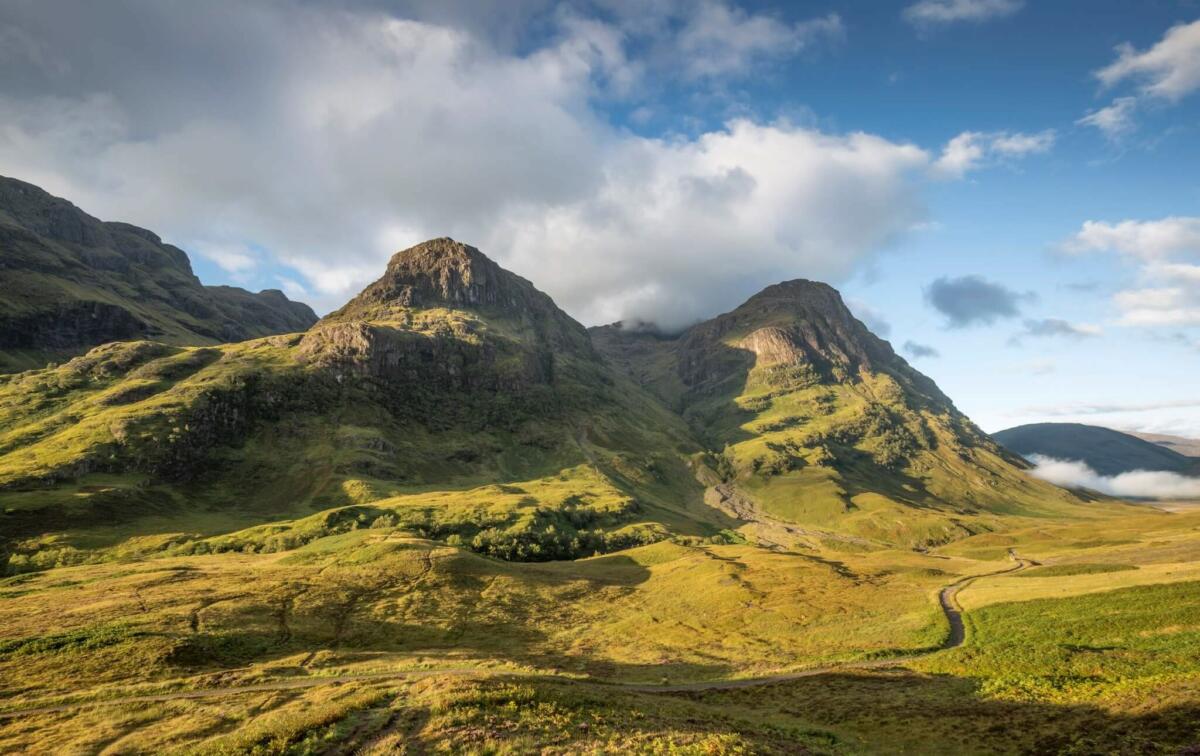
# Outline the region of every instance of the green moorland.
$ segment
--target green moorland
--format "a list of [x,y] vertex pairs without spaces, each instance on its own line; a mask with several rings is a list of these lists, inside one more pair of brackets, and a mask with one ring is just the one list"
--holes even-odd
[[[642,751],[713,753],[928,753],[1174,753],[1196,742],[1200,713],[1200,515],[1149,512],[1121,517],[1115,539],[1086,539],[1093,526],[1055,525],[1010,535],[1018,554],[1043,566],[978,579],[959,592],[969,631],[965,646],[933,653],[949,631],[934,601],[937,589],[961,577],[1011,569],[1012,561],[904,551],[782,553],[751,545],[662,542],[583,560],[516,564],[419,538],[398,526],[376,523],[272,553],[229,553],[129,559],[14,575],[0,584],[0,712],[64,706],[0,720],[0,751],[292,753],[425,751],[514,752]],[[818,674],[746,688],[686,689],[688,683],[743,679],[809,669]],[[1033,583],[1047,597],[1011,597]],[[1096,564],[1126,565],[1117,572],[1099,572]],[[1101,577],[1126,581],[1098,589]],[[971,551],[970,538],[952,550]]]
[[[1020,462],[992,443],[932,385],[854,320],[831,289],[805,283],[776,287],[727,318],[649,345],[585,331],[534,288],[463,245],[439,239],[395,256],[384,277],[308,332],[216,346],[184,347],[141,341],[106,344],[63,364],[0,378],[0,753],[558,753],[601,752],[700,753],[1174,753],[1199,743],[1200,510],[1163,511],[1074,495],[1025,476]],[[962,609],[966,643],[942,607],[942,600]]]

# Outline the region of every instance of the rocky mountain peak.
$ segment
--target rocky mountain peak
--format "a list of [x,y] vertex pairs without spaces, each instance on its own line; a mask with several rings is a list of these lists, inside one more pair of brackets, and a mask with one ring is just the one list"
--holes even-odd
[[836,289],[824,283],[799,279],[769,286],[732,311],[695,326],[683,335],[683,349],[701,349],[713,343],[734,343],[740,348],[753,353],[759,366],[802,361],[819,366],[835,366],[848,369],[872,369],[898,360],[889,344],[876,336],[853,316]]
[[390,260],[383,276],[365,289],[339,312],[356,311],[373,306],[388,305],[408,308],[459,307],[472,308],[493,306],[516,308],[539,296],[548,302],[549,298],[539,292],[527,281],[503,269],[474,247],[444,237],[427,241],[396,253]]
[[385,322],[407,321],[413,311],[445,309],[471,312],[473,318],[490,321],[504,320],[514,332],[521,333],[539,343],[592,356],[593,352],[586,329],[557,307],[553,300],[527,280],[503,268],[476,248],[447,237],[430,240],[401,251],[392,256],[383,275],[340,309],[325,317],[324,322],[366,321]]

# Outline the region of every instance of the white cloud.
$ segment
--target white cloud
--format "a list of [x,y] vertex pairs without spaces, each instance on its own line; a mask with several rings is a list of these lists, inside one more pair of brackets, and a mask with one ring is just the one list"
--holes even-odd
[[1138,96],[1116,97],[1110,105],[1089,112],[1076,121],[1077,125],[1090,126],[1098,129],[1111,141],[1118,141],[1136,128],[1134,117],[1145,98],[1176,102],[1200,87],[1200,20],[1186,24],[1179,24],[1169,29],[1161,40],[1147,50],[1140,52],[1127,42],[1117,47],[1117,60],[1093,73],[1107,89],[1127,80],[1139,81]]
[[[0,81],[27,75],[39,85],[0,90],[48,93],[0,100],[0,166],[105,218],[139,223],[192,250],[264,249],[258,275],[275,259],[294,270],[319,311],[338,306],[381,272],[390,253],[422,239],[446,234],[475,245],[549,292],[567,311],[588,322],[642,318],[674,326],[733,306],[768,282],[801,276],[837,281],[926,219],[921,194],[935,159],[921,147],[865,133],[834,134],[784,121],[735,120],[692,137],[646,139],[609,124],[599,104],[652,105],[637,98],[659,79],[708,90],[718,76],[746,76],[758,62],[793,54],[842,33],[836,15],[793,24],[719,3],[608,3],[607,20],[554,9],[536,20],[548,34],[532,47],[516,32],[492,31],[492,10],[454,3],[428,3],[405,19],[352,0],[334,9],[308,2],[168,4],[142,0],[121,9],[82,3],[70,25],[44,3],[1,6],[0,22],[18,26],[40,46],[66,57],[62,73],[48,84],[41,66],[0,68]],[[1038,135],[990,134],[983,164],[1038,150]],[[676,53],[686,47],[705,59],[698,63]],[[112,44],[90,45],[94,29]],[[518,3],[519,17],[540,11]],[[225,253],[226,266],[248,263]]]
[[912,24],[922,26],[947,24],[959,22],[979,22],[1016,13],[1024,6],[1024,0],[922,0],[907,7],[903,13],[904,18]]
[[1110,105],[1090,112],[1076,121],[1077,125],[1091,126],[1098,129],[1109,139],[1115,141],[1133,131],[1136,127],[1134,116],[1137,106],[1137,97],[1118,97]]
[[1162,499],[1175,499],[1200,498],[1200,478],[1188,477],[1169,472],[1140,470],[1123,473],[1115,476],[1103,476],[1095,472],[1085,462],[1056,459],[1039,455],[1031,455],[1030,459],[1035,465],[1031,475],[1066,488],[1084,488],[1119,497]]
[[697,79],[745,72],[755,60],[794,54],[815,44],[843,39],[845,31],[840,17],[832,12],[826,16],[790,25],[766,15],[751,15],[741,9],[718,2],[703,2],[687,20],[675,40],[672,52],[676,59],[684,61],[683,66],[688,77]]
[[1055,144],[1056,134],[1052,129],[1032,134],[1003,132],[992,132],[988,133],[967,131],[954,136],[944,147],[941,155],[933,166],[935,174],[948,178],[961,178],[967,173],[999,160],[1020,158],[1033,154],[1048,152]]
[[1153,287],[1149,288],[1127,290],[1119,292],[1115,295],[1115,301],[1122,311],[1121,322],[1126,325],[1143,326],[1169,326],[1200,325],[1200,292],[1185,287]]
[[1179,255],[1200,255],[1200,217],[1183,217],[1174,216],[1152,221],[1127,220],[1116,223],[1089,220],[1084,222],[1080,230],[1065,243],[1066,250],[1074,252],[1114,251],[1147,261],[1160,261]]
[[1077,253],[1115,251],[1136,263],[1138,279],[1144,286],[1118,292],[1113,299],[1123,314],[1121,320],[1126,325],[1150,326],[1191,325],[1200,324],[1200,266],[1188,260],[1200,260],[1200,217],[1168,217],[1152,221],[1127,220],[1117,223],[1087,221],[1063,246],[1069,252]]
[[1141,90],[1148,95],[1175,101],[1200,88],[1200,20],[1186,24],[1179,24],[1169,29],[1161,40],[1147,50],[1140,52],[1127,42],[1117,47],[1118,57],[1113,63],[1095,72],[1096,77],[1107,87],[1129,79],[1141,81]]
[[577,202],[510,215],[488,238],[492,248],[512,250],[509,259],[519,271],[535,272],[538,281],[588,323],[623,319],[655,320],[669,328],[735,305],[766,282],[799,275],[834,280],[847,276],[862,259],[907,230],[923,211],[911,194],[914,177],[930,160],[923,150],[864,133],[838,136],[784,124],[764,125],[741,119],[694,141],[628,140],[618,146],[605,168],[605,181],[596,194]]
[[226,272],[235,275],[245,274],[257,267],[258,263],[257,257],[252,250],[243,245],[233,244],[217,244],[205,243],[193,247],[195,251],[203,257],[215,263]]
[[285,277],[278,277],[277,280],[282,291],[290,298],[296,301],[303,301],[309,297],[309,293],[306,287],[298,281]]

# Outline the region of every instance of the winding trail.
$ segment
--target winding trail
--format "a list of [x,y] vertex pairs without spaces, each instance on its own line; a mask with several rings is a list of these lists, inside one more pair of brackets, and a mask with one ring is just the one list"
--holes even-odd
[[[662,685],[581,679],[548,673],[516,673],[521,677],[593,687],[654,694],[730,690],[762,686],[844,671],[892,667],[963,645],[966,635],[962,612],[957,596],[960,591],[978,579],[1017,572],[1038,563],[1020,557],[1010,549],[1009,556],[1016,564],[1003,570],[965,577],[940,589],[939,605],[949,624],[950,633],[940,646],[899,656],[821,666],[790,673],[769,676]],[[293,678],[239,686],[219,687],[155,694],[134,695],[88,700],[5,711],[0,711],[0,721],[27,716],[75,711],[105,705],[151,703],[230,696],[250,693],[295,690],[328,685],[405,679],[414,680],[432,676],[503,677],[514,673],[495,672],[475,667],[404,671],[338,676]]]

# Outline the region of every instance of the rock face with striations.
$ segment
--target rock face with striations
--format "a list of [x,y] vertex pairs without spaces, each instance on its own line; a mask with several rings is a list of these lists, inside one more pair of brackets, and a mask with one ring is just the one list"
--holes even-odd
[[33,367],[86,352],[90,347],[110,341],[143,338],[181,345],[206,345],[303,330],[317,320],[311,309],[272,289],[255,294],[235,287],[202,285],[193,273],[187,255],[149,231],[124,223],[104,222],[30,184],[0,176],[0,287],[6,294],[0,302],[0,371]]
[[392,257],[384,275],[339,310],[325,317],[304,337],[299,351],[309,363],[396,382],[424,382],[455,390],[521,391],[531,386],[552,384],[556,366],[568,358],[595,361],[598,357],[593,350],[586,329],[557,308],[553,301],[523,278],[505,270],[473,247],[442,237],[403,250]]

